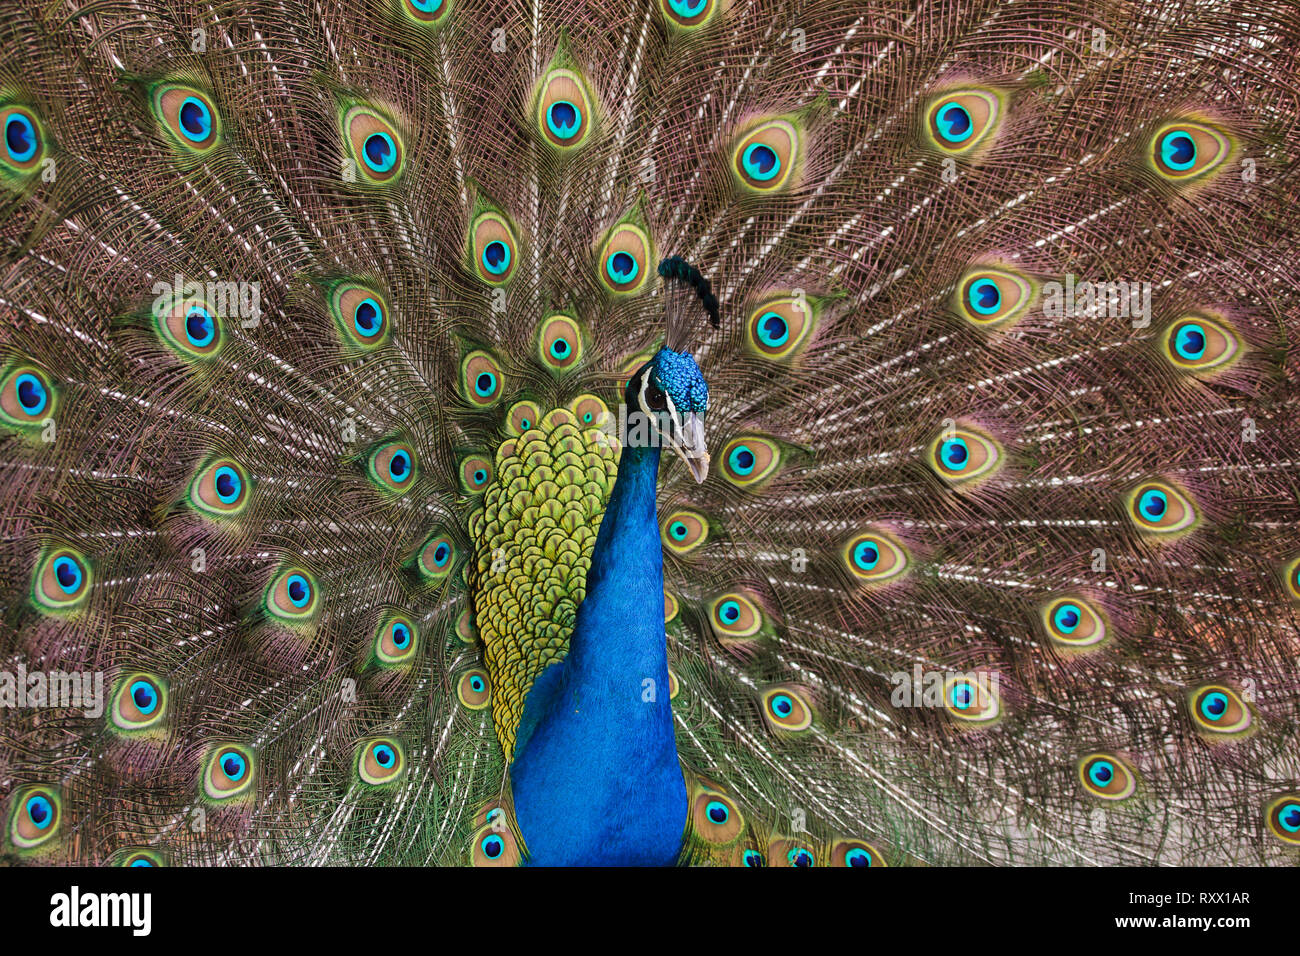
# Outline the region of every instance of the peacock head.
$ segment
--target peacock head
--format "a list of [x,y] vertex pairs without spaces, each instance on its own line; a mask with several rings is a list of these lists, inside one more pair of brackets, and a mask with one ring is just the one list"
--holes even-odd
[[[627,408],[643,414],[651,444],[661,444],[672,448],[688,467],[698,483],[704,481],[708,471],[709,459],[704,430],[704,418],[708,404],[708,386],[692,354],[664,347],[633,375],[627,386],[625,397]],[[638,432],[629,415],[628,441],[634,443]]]

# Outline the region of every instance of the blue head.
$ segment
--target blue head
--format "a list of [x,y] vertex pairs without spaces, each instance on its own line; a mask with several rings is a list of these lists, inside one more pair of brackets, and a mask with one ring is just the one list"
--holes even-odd
[[[708,405],[708,385],[690,353],[663,348],[632,376],[625,391],[625,401],[629,411],[629,423],[633,413],[638,411],[648,418],[651,430],[661,442],[674,450],[685,462],[698,482],[702,482],[707,475],[709,459],[704,432],[704,418]],[[635,433],[630,426],[629,437]]]

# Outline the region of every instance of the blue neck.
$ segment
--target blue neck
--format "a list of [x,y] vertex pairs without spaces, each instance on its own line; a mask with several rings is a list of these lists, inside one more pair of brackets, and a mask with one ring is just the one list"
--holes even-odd
[[511,774],[516,816],[533,864],[670,864],[677,858],[686,817],[686,794],[675,746],[663,618],[662,552],[655,509],[659,448],[623,448],[617,480],[601,523],[588,573],[586,598],[579,608],[566,660],[544,671],[528,695]]

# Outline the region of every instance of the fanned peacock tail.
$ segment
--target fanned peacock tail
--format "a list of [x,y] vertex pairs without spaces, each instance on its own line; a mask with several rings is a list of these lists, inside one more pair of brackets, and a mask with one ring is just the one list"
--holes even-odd
[[[664,454],[657,480],[669,687],[628,675],[649,707],[670,698],[685,786],[683,862],[726,864],[1293,862],[1300,839],[1297,410],[1300,251],[1296,227],[1300,18],[1288,0],[1172,0],[930,3],[377,0],[318,4],[31,1],[0,18],[0,311],[0,607],[0,783],[8,854],[42,863],[516,863],[528,855],[508,775],[530,690],[567,651],[628,437],[625,383],[657,355],[686,265],[656,275],[661,258],[679,254],[711,282],[682,342],[709,381],[707,481]],[[103,708],[57,695],[100,673]]]

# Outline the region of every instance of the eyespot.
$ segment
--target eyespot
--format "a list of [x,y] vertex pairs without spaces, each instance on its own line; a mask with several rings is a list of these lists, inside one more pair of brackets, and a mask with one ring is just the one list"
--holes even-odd
[[795,733],[804,731],[811,727],[814,717],[814,710],[805,688],[790,684],[777,684],[766,688],[761,695],[763,715],[769,727],[779,733]]
[[394,614],[386,615],[381,621],[374,635],[374,652],[377,662],[382,666],[394,667],[408,664],[414,659],[419,643],[419,634],[417,626],[406,615]]
[[1171,535],[1191,529],[1198,519],[1194,506],[1187,496],[1167,482],[1154,480],[1138,486],[1128,494],[1128,513],[1139,530],[1154,535]]
[[1214,684],[1195,689],[1189,694],[1189,707],[1196,728],[1211,735],[1242,735],[1251,729],[1253,722],[1253,712],[1234,690],[1224,685]]
[[1101,609],[1090,602],[1074,595],[1049,601],[1040,611],[1040,621],[1047,638],[1060,648],[1076,650],[1095,648],[1109,637],[1107,621]]
[[1001,703],[997,688],[996,677],[983,672],[972,675],[956,675],[945,680],[943,702],[946,712],[955,719],[965,724],[985,724],[995,720],[1001,715]]
[[959,155],[972,153],[978,145],[988,140],[1000,124],[1004,108],[1004,97],[993,90],[972,88],[948,92],[932,99],[926,109],[926,126],[929,142],[945,153]]
[[623,223],[613,229],[602,246],[598,259],[598,272],[601,282],[611,291],[622,294],[630,294],[641,290],[654,270],[647,266],[650,261],[651,242],[645,231],[632,223]]
[[1108,753],[1097,753],[1084,758],[1078,765],[1079,778],[1085,789],[1094,796],[1107,800],[1122,800],[1131,795],[1136,789],[1136,776],[1129,766],[1116,756]]
[[397,494],[404,494],[414,486],[417,474],[417,464],[414,452],[408,444],[400,442],[390,442],[375,448],[369,456],[367,469],[370,478],[380,489]]
[[802,296],[798,298],[782,296],[765,302],[752,311],[746,326],[747,336],[746,342],[751,351],[764,358],[775,361],[786,361],[794,357],[807,343],[816,325],[816,309],[810,300]]
[[208,798],[219,801],[250,794],[255,777],[255,762],[251,749],[238,743],[226,743],[211,747],[203,775],[203,791]]
[[373,350],[388,340],[391,313],[386,297],[372,287],[351,282],[344,282],[337,285],[331,290],[329,298],[330,312],[340,330],[344,344],[363,350]]
[[342,128],[345,145],[358,176],[357,181],[378,185],[394,182],[402,174],[405,158],[404,143],[394,124],[369,106],[358,105],[349,108],[342,118]]
[[521,401],[512,406],[507,415],[507,429],[511,435],[521,435],[525,432],[537,427],[540,420],[540,412],[536,403],[531,401]]
[[39,785],[26,787],[15,792],[11,805],[9,830],[11,843],[19,850],[31,850],[51,841],[59,832],[62,813],[61,798],[57,788]]
[[158,304],[169,309],[157,308],[153,315],[155,328],[162,340],[182,358],[188,360],[204,360],[213,358],[221,349],[224,339],[221,321],[203,300],[195,299],[172,300],[163,295]]
[[680,682],[675,672],[670,667],[669,672],[670,700],[675,700],[678,696],[680,692]]
[[1292,601],[1300,602],[1300,556],[1288,562],[1280,569],[1284,586]]
[[706,543],[709,532],[709,523],[699,512],[682,509],[670,513],[661,524],[661,538],[665,547],[675,554],[682,555],[688,554]]
[[217,518],[229,518],[240,514],[246,507],[250,498],[251,484],[244,468],[233,459],[219,457],[198,469],[190,483],[187,497],[191,506],[202,515]]
[[579,429],[598,428],[609,419],[610,413],[606,403],[596,396],[589,394],[583,394],[574,399],[570,404],[569,408],[578,424]]
[[439,583],[445,580],[453,568],[456,555],[455,543],[448,536],[439,534],[432,537],[425,543],[420,552],[418,562],[421,573],[430,583]]
[[397,0],[399,7],[405,15],[423,25],[433,26],[442,22],[452,7],[452,0]]
[[970,428],[958,426],[942,433],[930,443],[927,461],[938,476],[951,484],[963,484],[992,474],[1000,467],[1002,456],[1001,447],[994,439]]
[[486,351],[474,351],[467,354],[461,364],[461,391],[466,400],[476,407],[483,408],[489,407],[501,398],[504,384],[500,364]]
[[785,120],[768,120],[740,137],[732,152],[732,167],[739,184],[748,189],[763,192],[771,192],[781,189],[789,183],[799,156],[799,134],[794,125]]
[[695,834],[708,843],[715,845],[727,845],[739,838],[745,830],[745,820],[733,801],[724,794],[704,788],[697,788],[691,811],[692,828]]
[[1008,325],[1022,317],[1028,310],[1034,298],[1036,288],[1028,277],[1010,270],[981,267],[967,272],[958,284],[955,306],[960,316],[977,327],[988,328]]
[[147,673],[134,673],[123,677],[118,683],[114,693],[110,716],[112,725],[119,731],[136,732],[156,727],[163,721],[167,706],[167,689],[160,679]]
[[475,669],[463,674],[457,682],[457,695],[462,705],[471,710],[482,710],[489,705],[491,699],[489,677],[485,670]]
[[740,865],[744,867],[753,868],[761,868],[767,866],[767,861],[763,854],[759,851],[752,848],[745,848],[740,855]]
[[275,617],[290,623],[302,623],[313,617],[318,608],[319,598],[317,586],[313,576],[301,568],[289,567],[280,571],[271,581],[266,591],[264,601],[267,611]]
[[464,609],[458,616],[454,629],[459,640],[466,644],[471,645],[475,644],[477,640],[476,628],[469,609]]
[[1233,142],[1225,133],[1205,124],[1185,120],[1163,125],[1152,138],[1151,157],[1156,172],[1165,179],[1177,182],[1187,182],[1201,177],[1220,166],[1232,152]]
[[85,602],[93,582],[93,574],[89,564],[83,554],[67,548],[55,548],[46,552],[37,566],[33,582],[33,598],[39,608],[48,613],[63,613],[75,610]]
[[220,116],[211,99],[207,94],[195,88],[179,84],[165,83],[155,86],[150,94],[153,111],[161,127],[176,146],[188,152],[202,154],[214,148],[221,141],[222,129]]
[[851,839],[837,839],[832,846],[830,856],[830,865],[836,867],[883,867],[887,865],[882,854],[873,846],[863,841]]
[[4,133],[4,150],[0,167],[11,174],[25,175],[35,170],[40,164],[46,153],[46,139],[42,125],[35,113],[24,106],[12,103],[0,106],[0,120]]
[[460,469],[461,484],[464,491],[468,494],[477,494],[483,491],[491,481],[493,471],[491,462],[485,455],[473,454],[463,460]]
[[697,29],[708,23],[713,17],[718,8],[717,0],[660,0],[660,7],[665,19],[671,26],[684,29]]
[[1266,807],[1265,817],[1269,830],[1279,839],[1291,845],[1300,845],[1300,793],[1287,793],[1271,801]]
[[816,863],[816,857],[813,847],[804,842],[784,837],[773,837],[768,844],[766,862],[769,867],[814,867]]
[[583,355],[583,343],[578,324],[566,314],[554,314],[543,321],[539,327],[538,338],[538,354],[542,363],[554,371],[562,371],[574,367]]
[[480,214],[473,222],[470,229],[470,253],[473,270],[482,281],[495,286],[504,285],[513,275],[518,256],[518,244],[513,228],[503,215],[494,211],[487,211]]
[[140,847],[132,847],[121,850],[117,856],[116,866],[131,868],[145,868],[164,867],[168,864],[162,852],[148,848]]
[[379,787],[395,783],[404,775],[406,768],[406,757],[400,743],[393,738],[379,737],[362,741],[357,749],[355,771],[362,782],[373,787]]
[[867,584],[881,584],[897,578],[908,570],[910,562],[907,550],[893,537],[877,530],[871,530],[854,536],[846,543],[840,555],[852,576],[858,581]]
[[709,620],[711,628],[716,638],[724,644],[747,641],[759,634],[763,627],[764,619],[762,612],[755,601],[739,590],[722,594],[711,602]]
[[1190,316],[1173,323],[1163,336],[1164,354],[1170,363],[1180,370],[1197,373],[1207,372],[1224,367],[1232,362],[1240,349],[1239,341],[1234,333],[1224,325],[1200,316]]
[[520,864],[520,853],[513,833],[505,820],[481,827],[474,835],[471,850],[471,861],[473,866],[514,867]]
[[740,436],[727,443],[722,452],[722,474],[733,485],[746,489],[755,488],[773,476],[780,466],[781,454],[779,446],[773,441],[755,436]]
[[536,120],[543,141],[558,149],[565,150],[576,148],[587,141],[593,127],[593,101],[581,76],[572,70],[555,68],[544,78],[537,101]]
[[55,407],[57,394],[49,377],[43,370],[31,365],[19,365],[6,371],[0,383],[0,416],[6,423],[23,428],[40,427],[46,419],[52,417]]

